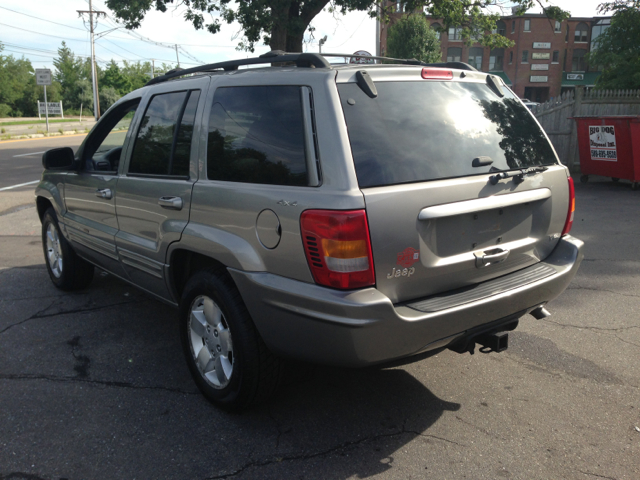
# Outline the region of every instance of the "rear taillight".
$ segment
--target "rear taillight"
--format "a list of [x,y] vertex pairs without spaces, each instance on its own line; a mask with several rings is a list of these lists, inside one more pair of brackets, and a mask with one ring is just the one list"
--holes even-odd
[[423,79],[451,80],[453,79],[453,74],[452,70],[439,68],[423,68],[421,75]]
[[570,176],[568,179],[569,189],[569,207],[566,222],[563,230],[562,235],[568,234],[571,229],[574,220],[575,206],[575,192],[573,180]]
[[321,285],[343,289],[351,289],[375,285],[375,279],[367,219],[365,210],[342,211],[322,210],[307,210],[301,214],[301,231],[305,250],[308,262],[315,281]]

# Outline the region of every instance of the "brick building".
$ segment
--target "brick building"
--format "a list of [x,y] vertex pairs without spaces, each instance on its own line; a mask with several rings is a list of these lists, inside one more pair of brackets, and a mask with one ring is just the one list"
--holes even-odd
[[[451,27],[440,34],[443,61],[462,61],[470,64],[480,70],[500,75],[519,97],[538,102],[543,102],[579,85],[592,88],[598,75],[597,68],[589,68],[584,57],[592,48],[593,40],[607,28],[610,23],[610,17],[583,18],[573,18],[560,22],[552,20],[541,14],[518,15],[503,16],[497,25],[497,32],[516,43],[513,48],[491,49],[476,43],[471,46],[465,45],[460,35],[461,28]],[[389,25],[382,26],[380,32],[380,53],[385,56],[387,32],[390,25],[404,14],[397,12]],[[436,29],[442,28],[439,19],[427,16],[429,23]],[[402,11],[402,5],[398,2],[398,10]]]

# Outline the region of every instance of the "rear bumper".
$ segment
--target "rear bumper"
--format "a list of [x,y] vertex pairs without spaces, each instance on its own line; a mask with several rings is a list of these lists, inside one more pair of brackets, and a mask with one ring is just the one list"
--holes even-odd
[[553,268],[555,273],[540,280],[520,286],[492,296],[435,312],[425,313],[401,304],[394,305],[387,297],[374,288],[343,292],[266,273],[255,273],[229,269],[239,289],[258,330],[268,347],[276,354],[324,364],[357,367],[370,365],[408,356],[446,346],[461,336],[469,329],[511,316],[519,312],[528,312],[538,306],[554,299],[562,293],[576,274],[583,256],[582,252],[583,242],[570,236],[564,236],[553,252],[542,264]]

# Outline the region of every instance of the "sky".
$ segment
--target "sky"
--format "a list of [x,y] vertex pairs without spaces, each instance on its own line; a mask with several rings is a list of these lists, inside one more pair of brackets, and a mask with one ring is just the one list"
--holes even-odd
[[[224,25],[220,33],[213,35],[205,31],[196,31],[191,24],[183,19],[184,8],[169,9],[166,13],[152,11],[148,13],[140,28],[131,33],[118,25],[114,16],[104,4],[104,0],[93,0],[93,9],[107,12],[107,19],[100,19],[96,31],[99,37],[96,41],[96,55],[98,63],[104,66],[109,60],[148,61],[155,59],[157,66],[163,62],[177,64],[175,46],[179,45],[178,54],[181,66],[187,68],[196,65],[263,54],[270,49],[266,46],[257,46],[254,54],[236,50],[240,25]],[[77,10],[88,10],[88,0],[34,0],[30,2],[17,2],[13,0],[0,0],[0,40],[5,46],[4,55],[23,56],[31,61],[35,68],[53,68],[53,60],[57,55],[57,49],[64,40],[77,56],[90,56],[89,28],[78,15]],[[303,50],[313,52],[318,52],[318,40],[326,35],[327,39],[322,51],[330,53],[352,53],[362,49],[375,55],[375,20],[370,19],[365,12],[354,12],[344,16],[323,11],[311,24],[315,27],[314,38],[307,36]],[[571,12],[573,16],[588,17],[597,16],[597,7],[603,0],[551,0],[551,3]]]

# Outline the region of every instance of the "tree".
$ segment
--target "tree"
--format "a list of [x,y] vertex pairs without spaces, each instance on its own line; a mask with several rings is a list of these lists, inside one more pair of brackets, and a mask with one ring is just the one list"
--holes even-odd
[[80,104],[79,97],[80,93],[78,83],[81,79],[86,78],[86,63],[80,58],[76,57],[63,40],[62,45],[58,50],[58,58],[53,60],[54,65],[56,70],[53,78],[60,83],[63,103],[68,108],[79,108]]
[[[112,59],[103,73],[100,79],[100,89],[110,87],[116,91],[121,96],[133,90],[133,86],[131,80],[125,75],[121,71],[117,63]],[[109,107],[104,106],[105,109]],[[101,98],[101,104],[102,102],[102,96]]]
[[[261,41],[273,50],[283,50],[291,52],[301,52],[304,35],[314,18],[326,7],[331,11],[343,14],[353,11],[367,11],[371,17],[380,17],[382,21],[388,21],[390,14],[394,12],[396,3],[382,0],[249,0],[245,1],[219,0],[181,0],[180,5],[186,7],[185,19],[191,22],[196,29],[206,29],[213,34],[218,33],[222,23],[238,22],[244,34],[238,48],[253,51],[256,44]],[[484,34],[495,28],[499,15],[489,11],[489,7],[504,4],[504,0],[405,0],[405,12],[425,11],[434,16],[443,19],[445,26],[461,26],[463,39],[469,40],[480,31],[484,36],[482,41],[485,46],[496,47],[511,47],[513,42],[498,34]],[[168,4],[173,4],[173,0],[107,0],[106,4],[129,29],[138,28],[148,11],[153,8],[166,13]],[[561,19],[568,18],[569,13],[555,6],[544,8],[548,18]],[[543,5],[550,0],[513,0],[524,11],[536,4]],[[212,19],[208,24],[206,18]]]
[[403,18],[389,28],[387,44],[388,52],[388,56],[398,58],[414,58],[427,63],[433,63],[441,61],[441,46],[436,32],[432,29],[424,16],[420,15],[410,15]]
[[588,62],[592,65],[600,65],[604,67],[603,73],[596,82],[596,89],[640,89],[640,0],[626,1],[616,0],[618,1],[602,4],[599,8],[600,14],[609,11],[614,11],[610,27],[596,39],[596,49],[587,55]]

